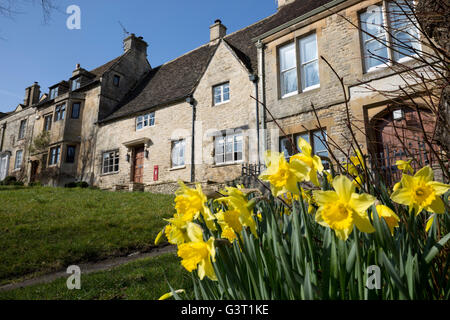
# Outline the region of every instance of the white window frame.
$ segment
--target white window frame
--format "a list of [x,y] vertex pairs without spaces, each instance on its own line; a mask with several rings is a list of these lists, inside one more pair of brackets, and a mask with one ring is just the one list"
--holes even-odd
[[65,103],[57,106],[56,105],[55,111],[54,122],[60,121],[65,119],[66,111],[66,105]]
[[58,95],[58,89],[60,88],[56,87],[51,89],[50,88],[50,92],[49,95],[51,100],[56,98]]
[[10,158],[9,154],[3,154],[5,155],[0,155],[0,181],[4,180],[8,175],[9,168],[9,164]]
[[[242,132],[233,132],[235,133],[216,136],[214,139],[214,161],[215,165],[238,164],[244,162],[244,138]],[[236,146],[237,138],[240,138],[241,146],[241,150],[239,151],[236,150]],[[231,140],[231,146],[232,144],[231,152],[227,152],[227,145],[230,138]],[[235,155],[239,152],[241,153],[241,159],[235,159]],[[222,141],[222,146],[220,151],[218,147],[219,141]],[[227,160],[227,155],[232,154],[232,160]],[[222,154],[222,161],[218,161],[218,156]]]
[[[175,140],[171,141],[171,167],[172,169],[183,168],[186,166],[186,139],[178,139],[180,140]],[[175,156],[177,159],[177,164],[179,165],[175,165],[174,160],[173,162]],[[177,152],[179,153],[175,155],[176,151]],[[181,150],[183,151],[181,156]]]
[[[102,174],[111,174],[118,173],[120,170],[120,153],[118,149],[117,150],[113,150],[107,151],[102,153],[102,168],[101,170]],[[109,161],[107,165],[105,165],[105,161]],[[110,164],[110,159],[112,159],[112,164]],[[117,166],[117,170],[115,170],[116,168]]]
[[[219,85],[213,86],[213,105],[216,106],[227,103],[231,100],[231,93],[230,86],[230,82],[226,82]],[[216,104],[216,89],[220,89],[220,102],[217,102]],[[223,89],[226,87],[228,87],[228,98],[229,99],[225,100],[225,93],[224,95],[225,90]]]
[[[413,27],[415,26],[411,23],[407,26],[399,30],[394,31],[391,26],[391,19],[389,16],[389,0],[384,0],[380,4],[372,6],[381,7],[382,15],[382,30],[379,34],[375,34],[376,38],[371,37],[371,38],[364,40],[363,35],[364,31],[360,31],[362,32],[360,39],[362,44],[363,62],[365,73],[369,73],[378,70],[386,68],[392,65],[392,61],[399,63],[403,63],[410,60],[415,59],[412,57],[418,55],[409,56],[401,58],[397,60],[394,58],[395,54],[392,48],[395,45],[390,33],[399,33],[406,29],[409,27]],[[368,56],[366,56],[366,44],[370,42],[377,41],[377,39],[381,38],[384,37],[387,44],[387,64],[379,60],[379,64],[370,68],[367,68],[367,62]],[[359,19],[361,25],[362,23],[361,15],[365,12],[359,12]],[[421,44],[419,40],[417,40],[418,46],[417,50],[421,50]],[[420,34],[417,32],[418,36]],[[415,1],[412,2],[415,4]]]
[[[278,49],[279,61],[280,75],[279,73],[280,88],[281,98],[286,98],[295,95],[299,93],[298,79],[297,64],[298,66],[297,55],[297,50],[295,42],[293,42],[282,46]],[[290,47],[293,46],[294,48],[295,56],[295,60],[294,67],[289,68],[285,69],[282,69],[282,58],[281,51],[286,48]],[[295,70],[297,85],[297,90],[295,90],[291,92],[283,94],[284,80],[283,74]]]
[[23,150],[17,150],[16,153],[14,164],[14,170],[17,171],[21,169],[23,162]]
[[71,90],[74,91],[80,88],[81,86],[81,77],[82,76],[78,77],[72,80],[72,85]]
[[[155,126],[155,112],[150,112],[152,113],[149,113],[136,117],[136,131],[139,131],[144,129],[148,127],[152,127]],[[141,123],[142,127],[140,129],[139,126]]]
[[[301,76],[300,83],[301,81],[302,92],[304,92],[320,88],[320,77],[319,64],[318,49],[317,34],[313,33],[302,37],[298,40],[300,56],[300,72]],[[308,61],[302,62],[302,54],[301,43],[307,39],[314,37],[315,41],[315,49],[316,54],[314,59]],[[305,72],[304,70],[307,65],[311,65],[312,64],[317,64],[317,70],[319,81],[319,83],[308,87],[306,87]]]
[[[48,160],[49,166],[55,166],[59,164],[61,156],[61,146],[56,146],[51,148],[50,149],[50,155]],[[53,157],[53,150],[56,150],[55,156],[55,160]],[[56,161],[53,161],[54,160]]]

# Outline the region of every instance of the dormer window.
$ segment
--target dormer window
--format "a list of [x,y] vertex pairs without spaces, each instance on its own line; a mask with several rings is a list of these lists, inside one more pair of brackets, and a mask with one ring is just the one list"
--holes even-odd
[[71,90],[73,91],[79,89],[81,86],[81,77],[79,77],[77,78],[72,80],[72,88]]
[[114,75],[113,80],[113,82],[114,86],[119,87],[120,83],[120,76],[118,75]]
[[55,99],[58,95],[58,87],[57,87],[50,89],[50,99]]

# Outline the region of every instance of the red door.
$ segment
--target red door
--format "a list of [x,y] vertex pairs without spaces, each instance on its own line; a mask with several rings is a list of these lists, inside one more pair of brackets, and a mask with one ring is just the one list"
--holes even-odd
[[134,177],[133,181],[136,183],[143,183],[144,165],[144,147],[140,147],[135,149],[134,168]]

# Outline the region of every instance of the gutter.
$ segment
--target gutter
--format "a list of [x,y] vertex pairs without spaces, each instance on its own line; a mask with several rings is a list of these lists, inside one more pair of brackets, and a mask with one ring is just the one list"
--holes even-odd
[[195,182],[195,130],[196,110],[196,100],[191,96],[187,98],[186,97],[186,102],[189,103],[192,108],[192,129],[191,148],[191,183]]
[[335,0],[325,5],[324,5],[312,10],[305,14],[287,22],[261,35],[252,39],[253,42],[258,42],[258,41],[268,37],[281,31],[289,27],[305,20],[316,15],[326,11],[333,7],[345,2],[349,0]]

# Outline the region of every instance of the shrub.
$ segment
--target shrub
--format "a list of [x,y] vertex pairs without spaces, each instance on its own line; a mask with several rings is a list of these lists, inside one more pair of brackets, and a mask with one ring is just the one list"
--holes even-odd
[[64,185],[66,186],[63,187],[68,188],[75,188],[77,187],[77,183],[75,182],[71,182]]
[[76,183],[76,187],[83,188],[88,188],[89,186],[89,184],[88,183],[84,181],[81,181]]
[[8,176],[2,181],[3,185],[14,185],[15,182],[17,182],[17,178],[14,176]]

